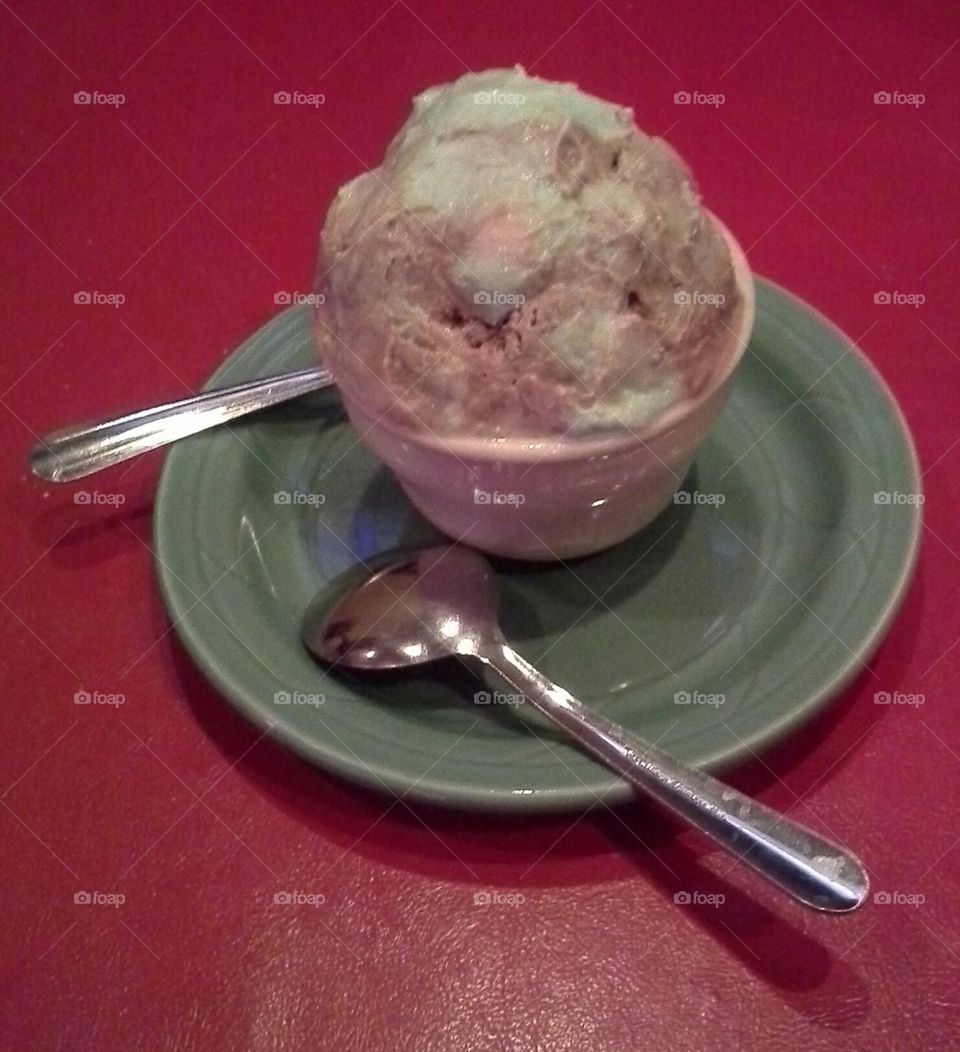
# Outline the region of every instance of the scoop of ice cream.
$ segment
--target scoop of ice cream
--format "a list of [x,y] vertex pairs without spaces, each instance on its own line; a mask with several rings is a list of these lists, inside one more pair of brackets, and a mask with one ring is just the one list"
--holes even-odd
[[322,356],[343,390],[376,415],[439,434],[537,437],[645,427],[673,404],[702,392],[732,343],[740,299],[727,244],[700,200],[686,167],[667,143],[639,132],[630,110],[582,93],[575,86],[528,77],[519,69],[481,72],[428,90],[414,100],[413,112],[386,152],[383,164],[343,186],[330,208],[322,233],[318,283],[326,299],[316,321]]

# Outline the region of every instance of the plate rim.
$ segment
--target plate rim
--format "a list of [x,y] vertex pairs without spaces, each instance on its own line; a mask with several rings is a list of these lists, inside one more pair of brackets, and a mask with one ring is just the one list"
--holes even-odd
[[[624,780],[613,780],[607,789],[597,790],[587,784],[538,790],[534,793],[511,793],[499,788],[482,788],[466,784],[452,789],[448,781],[431,781],[428,771],[418,779],[404,772],[394,772],[384,779],[358,756],[354,759],[341,750],[330,750],[297,728],[268,719],[260,707],[247,700],[242,684],[214,659],[204,639],[186,622],[189,609],[181,609],[173,573],[162,557],[165,527],[172,502],[166,493],[175,477],[176,459],[173,446],[166,452],[155,490],[152,519],[153,567],[170,627],[198,669],[236,711],[273,738],[332,775],[399,798],[408,796],[453,809],[535,813],[547,813],[589,809],[599,803],[619,803],[633,798],[635,790]],[[706,757],[701,766],[716,773],[750,761],[762,750],[784,739],[828,705],[852,681],[883,640],[902,603],[917,563],[922,522],[922,503],[907,506],[910,517],[907,546],[900,568],[882,608],[877,610],[862,641],[848,653],[828,680],[807,694],[775,722]],[[754,274],[755,281],[772,289],[799,313],[811,316],[856,358],[892,410],[906,454],[913,492],[922,493],[922,477],[914,439],[902,408],[886,380],[864,351],[839,327],[814,306],[771,279]],[[280,312],[253,330],[215,369],[202,388],[208,390],[239,348],[287,312]]]

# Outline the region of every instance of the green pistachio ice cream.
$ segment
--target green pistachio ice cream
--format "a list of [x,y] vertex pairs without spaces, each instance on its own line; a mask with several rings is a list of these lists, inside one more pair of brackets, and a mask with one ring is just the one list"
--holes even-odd
[[580,92],[575,86],[528,77],[519,69],[474,73],[416,96],[412,114],[388,148],[383,163],[340,188],[322,231],[318,286],[325,299],[316,316],[320,353],[341,387],[373,414],[434,435],[541,437],[645,429],[665,410],[702,392],[734,345],[741,301],[726,240],[700,201],[690,174],[670,146],[637,130],[631,111]]

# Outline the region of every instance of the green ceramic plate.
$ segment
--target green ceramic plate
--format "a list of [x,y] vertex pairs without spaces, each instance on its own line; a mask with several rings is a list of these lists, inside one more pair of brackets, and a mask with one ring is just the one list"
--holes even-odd
[[[823,318],[782,290],[760,280],[756,327],[727,408],[682,487],[691,499],[674,505],[642,533],[606,552],[561,566],[498,562],[504,628],[523,654],[582,699],[694,765],[729,766],[786,734],[809,717],[857,673],[887,628],[913,566],[919,527],[917,462],[907,428],[888,389],[860,352]],[[579,807],[629,798],[629,786],[497,696],[495,687],[438,669],[376,683],[326,674],[303,650],[299,637],[301,615],[313,597],[356,564],[398,546],[436,543],[440,536],[416,512],[344,418],[332,392],[324,392],[235,426],[182,440],[167,455],[155,504],[155,551],[159,582],[172,622],[192,657],[231,704],[305,757],[344,777],[386,791],[463,807],[538,811]],[[211,386],[305,366],[313,360],[307,312],[296,308],[279,315],[239,348],[211,378]],[[472,703],[480,689],[493,695],[490,705]]]

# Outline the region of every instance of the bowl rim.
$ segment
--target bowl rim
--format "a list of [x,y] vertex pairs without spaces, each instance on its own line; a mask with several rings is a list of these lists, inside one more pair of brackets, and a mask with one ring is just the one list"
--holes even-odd
[[724,223],[706,208],[705,212],[716,225],[728,245],[734,276],[742,297],[742,308],[736,344],[724,363],[697,398],[680,403],[667,409],[645,427],[571,441],[564,434],[558,437],[448,436],[415,430],[381,416],[375,419],[341,388],[341,397],[350,410],[365,418],[366,423],[360,429],[364,435],[378,430],[390,432],[397,440],[468,460],[493,460],[518,462],[573,459],[609,454],[637,446],[645,447],[652,440],[673,429],[697,413],[729,380],[746,351],[753,328],[756,306],[756,295],[752,272],[742,247]]

